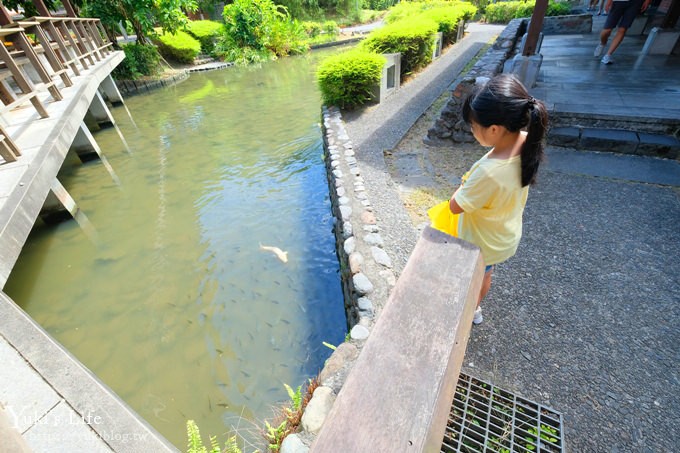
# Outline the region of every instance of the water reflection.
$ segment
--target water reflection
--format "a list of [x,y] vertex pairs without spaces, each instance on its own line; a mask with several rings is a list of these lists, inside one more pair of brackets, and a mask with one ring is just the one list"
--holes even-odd
[[[121,183],[114,183],[105,167],[96,162],[64,168],[59,177],[100,234],[97,244],[91,244],[73,222],[35,229],[5,289],[7,293],[156,428],[178,446],[185,446],[184,422],[194,418],[203,432],[222,435],[229,427],[268,417],[273,404],[288,399],[282,383],[298,385],[319,371],[330,352],[321,342],[341,343],[346,329],[320,131],[320,101],[313,74],[318,55],[280,60],[257,69],[238,69],[196,74],[176,87],[125,100],[132,117],[114,108],[113,112],[128,143],[122,143],[114,130],[103,130],[95,136]],[[279,247],[288,252],[288,263],[259,248],[260,243]]]

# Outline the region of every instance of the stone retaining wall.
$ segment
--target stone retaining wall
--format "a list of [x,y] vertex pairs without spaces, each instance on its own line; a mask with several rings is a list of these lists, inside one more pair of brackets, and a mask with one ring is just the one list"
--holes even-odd
[[442,144],[446,141],[452,140],[456,142],[473,142],[474,140],[469,127],[461,118],[462,103],[473,91],[476,81],[480,77],[491,77],[502,72],[505,61],[509,59],[513,52],[519,39],[527,30],[528,18],[512,20],[481,59],[479,59],[463,78],[458,80],[453,85],[452,95],[440,113],[440,117],[435,122],[424,140],[427,144]]
[[560,16],[550,16],[544,18],[542,32],[544,35],[567,34],[588,34],[592,32],[593,18],[592,14],[588,13],[589,14],[584,14]]
[[336,220],[335,231],[341,271],[341,278],[350,333],[350,339],[338,346],[326,363],[318,377],[319,385],[303,414],[300,432],[287,436],[282,444],[281,453],[305,453],[318,433],[364,344],[387,297],[382,297],[395,285],[396,279],[391,260],[383,248],[383,241],[378,223],[366,191],[361,170],[355,157],[352,143],[346,132],[338,108],[323,108],[324,144],[332,208]]
[[172,86],[185,80],[189,77],[189,71],[182,71],[174,75],[160,79],[148,80],[117,80],[116,84],[122,96],[129,96],[145,92],[151,91],[158,88]]

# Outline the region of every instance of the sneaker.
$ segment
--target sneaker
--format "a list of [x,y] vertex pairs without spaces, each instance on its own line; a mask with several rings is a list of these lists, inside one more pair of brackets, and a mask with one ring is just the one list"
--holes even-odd
[[607,65],[612,64],[613,62],[610,55],[606,54],[602,57],[601,62],[602,64]]
[[483,322],[483,318],[482,314],[481,307],[477,307],[477,308],[474,313],[473,322],[475,325],[479,324]]
[[595,57],[600,57],[602,54],[604,49],[604,45],[600,44],[599,43],[595,49],[594,54]]

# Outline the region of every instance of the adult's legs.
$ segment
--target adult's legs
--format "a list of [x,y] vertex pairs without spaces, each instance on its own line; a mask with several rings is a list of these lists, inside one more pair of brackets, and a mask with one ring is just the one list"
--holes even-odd
[[612,42],[607,52],[607,55],[612,55],[621,43],[626,33],[627,29],[622,27],[617,28],[617,32],[612,40]]
[[606,28],[601,31],[600,38],[600,45],[605,46],[611,34],[612,30],[611,28],[608,29]]

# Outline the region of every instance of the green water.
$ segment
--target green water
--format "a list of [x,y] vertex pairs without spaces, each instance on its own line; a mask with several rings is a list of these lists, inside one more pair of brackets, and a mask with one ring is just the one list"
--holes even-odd
[[[94,134],[110,165],[111,172],[99,161],[82,164],[67,161],[59,177],[97,233],[89,238],[73,220],[54,226],[36,225],[4,291],[153,426],[178,447],[185,448],[185,420],[194,419],[204,434],[223,436],[233,427],[246,434],[257,431],[277,403],[288,399],[283,384],[298,385],[317,373],[331,352],[322,342],[337,344],[343,340],[346,327],[320,129],[320,98],[313,73],[321,53],[285,59],[255,68],[236,68],[195,74],[178,86],[132,97],[126,101],[136,127],[121,106],[112,111],[130,147],[129,153],[113,128]],[[259,249],[261,244],[287,250],[288,262],[282,262],[273,253]]]

